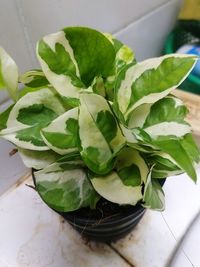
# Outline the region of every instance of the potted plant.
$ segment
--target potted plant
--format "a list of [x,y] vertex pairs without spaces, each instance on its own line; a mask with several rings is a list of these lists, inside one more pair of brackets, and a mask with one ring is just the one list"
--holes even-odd
[[15,63],[4,50],[0,48],[0,82],[1,88],[7,88],[14,102],[11,106],[0,115],[0,136],[15,144],[25,165],[33,169],[33,175],[36,189],[46,204],[66,218],[77,230],[93,239],[104,241],[113,240],[123,236],[133,228],[143,215],[146,208],[157,210],[164,210],[164,194],[162,187],[164,180],[169,176],[185,172],[196,182],[195,165],[200,161],[200,154],[191,134],[191,127],[185,120],[187,109],[180,100],[171,94],[172,90],[180,85],[194,67],[197,57],[190,55],[171,54],[166,56],[150,59],[137,63],[131,49],[110,35],[101,33],[93,29],[82,27],[68,27],[56,33],[48,35],[37,43],[37,56],[42,69],[28,71],[22,75],[18,75],[18,69]]

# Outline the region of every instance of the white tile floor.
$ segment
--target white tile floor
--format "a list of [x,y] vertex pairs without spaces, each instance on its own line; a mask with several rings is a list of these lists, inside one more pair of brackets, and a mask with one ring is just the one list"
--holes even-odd
[[[23,267],[27,266],[34,267],[91,267],[95,266],[100,267],[124,266],[147,267],[163,267],[168,266],[175,267],[200,266],[200,257],[199,253],[200,239],[200,218],[196,223],[196,232],[190,231],[191,241],[183,244],[178,253],[179,257],[169,265],[170,259],[180,240],[184,235],[186,229],[192,220],[194,215],[200,210],[200,203],[199,199],[200,191],[200,182],[195,186],[186,175],[179,175],[181,176],[169,178],[164,187],[166,194],[166,211],[162,213],[151,211],[147,211],[145,215],[137,227],[125,238],[113,243],[109,246],[92,243],[87,244],[78,233],[74,231],[71,227],[45,205],[34,190],[25,185],[31,183],[31,179],[19,182],[7,192],[0,197],[0,267]],[[198,170],[198,176],[200,176],[200,170]],[[187,212],[187,216],[183,215]]]

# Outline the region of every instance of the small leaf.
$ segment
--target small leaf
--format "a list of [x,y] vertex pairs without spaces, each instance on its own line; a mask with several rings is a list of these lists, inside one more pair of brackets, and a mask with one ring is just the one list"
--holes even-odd
[[59,154],[63,155],[74,151],[77,151],[77,146],[78,124],[78,108],[74,108],[66,112],[54,120],[45,128],[43,128],[41,133],[45,143],[53,150]]
[[17,100],[18,86],[18,68],[15,62],[14,61],[6,52],[1,46],[0,49],[0,89],[7,89],[8,92],[11,98],[15,101]]
[[148,176],[147,181],[145,185],[143,201],[144,201],[144,207],[149,208],[154,210],[163,211],[165,207],[164,197],[164,193],[160,184],[159,181],[152,179],[151,178],[151,174],[152,168]]
[[25,85],[30,88],[35,88],[47,86],[49,83],[44,74],[41,70],[31,70],[26,72],[19,77],[19,81]]

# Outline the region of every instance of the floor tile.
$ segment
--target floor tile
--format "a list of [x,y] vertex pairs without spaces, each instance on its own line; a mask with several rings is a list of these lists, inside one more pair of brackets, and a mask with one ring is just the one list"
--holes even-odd
[[26,181],[21,184],[11,189],[0,198],[0,267],[7,267],[80,267],[126,267],[130,266],[107,245],[97,244],[93,242],[87,244],[76,231],[71,228],[63,219],[45,205],[41,200],[38,195],[33,189],[26,186],[31,181]]

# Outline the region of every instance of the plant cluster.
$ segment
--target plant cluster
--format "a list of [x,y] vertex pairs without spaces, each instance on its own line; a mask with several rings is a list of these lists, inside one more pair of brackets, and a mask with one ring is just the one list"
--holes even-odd
[[35,169],[36,187],[43,200],[51,207],[58,211],[66,212],[76,210],[82,207],[88,207],[95,208],[97,201],[102,197],[112,202],[122,205],[135,205],[139,202],[147,208],[162,210],[164,206],[164,193],[159,179],[185,172],[196,182],[195,166],[199,163],[200,154],[191,134],[191,127],[185,120],[187,109],[180,100],[171,94],[172,90],[179,86],[188,75],[194,66],[197,60],[196,56],[188,55],[172,54],[137,62],[131,49],[110,35],[101,33],[92,29],[81,27],[68,27],[56,33],[45,36],[37,44],[37,56],[42,69],[31,70],[19,76],[16,64],[4,50],[0,47],[0,87],[7,89],[14,102],[10,107],[0,114],[0,136],[15,144],[26,166]]

